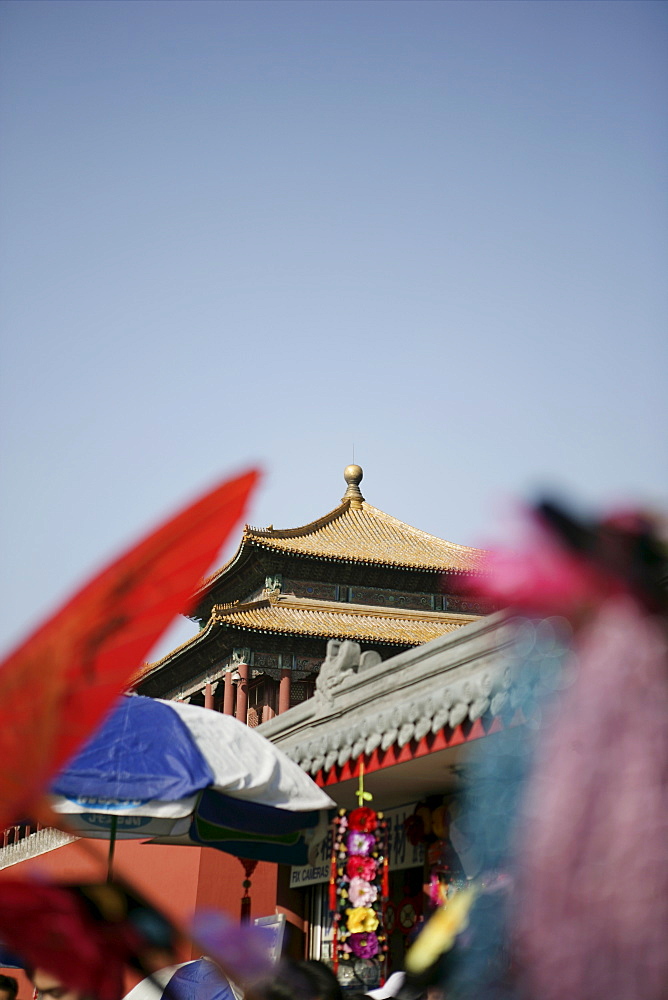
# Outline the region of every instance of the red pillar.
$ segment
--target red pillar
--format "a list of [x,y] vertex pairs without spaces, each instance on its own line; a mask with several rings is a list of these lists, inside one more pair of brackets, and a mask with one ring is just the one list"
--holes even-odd
[[291,674],[290,669],[283,668],[281,671],[279,691],[279,699],[278,714],[281,714],[290,708]]
[[236,711],[236,718],[247,725],[248,699],[248,687],[249,665],[245,663],[241,663],[237,665],[237,670],[240,676],[240,679],[237,684]]
[[273,718],[275,715],[273,708],[269,705],[265,704],[262,709],[262,723],[266,722]]
[[227,715],[234,715],[234,686],[232,682],[232,670],[227,669],[224,675],[223,712]]
[[212,684],[208,681],[205,686],[204,699],[204,707],[207,709],[214,709],[214,697]]

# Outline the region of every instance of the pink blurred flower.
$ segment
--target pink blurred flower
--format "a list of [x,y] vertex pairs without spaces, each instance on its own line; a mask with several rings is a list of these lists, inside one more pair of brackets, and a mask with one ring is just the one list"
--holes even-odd
[[478,595],[488,598],[498,606],[512,606],[531,614],[546,615],[561,615],[572,618],[599,605],[605,598],[621,592],[623,588],[619,581],[598,569],[596,565],[566,549],[536,515],[528,514],[524,526],[524,534],[518,550],[514,551],[500,549],[489,553],[484,562],[483,575],[470,582],[471,589]]
[[378,894],[378,888],[362,878],[358,877],[351,878],[349,889],[349,898],[354,907],[360,906],[366,907],[376,901]]

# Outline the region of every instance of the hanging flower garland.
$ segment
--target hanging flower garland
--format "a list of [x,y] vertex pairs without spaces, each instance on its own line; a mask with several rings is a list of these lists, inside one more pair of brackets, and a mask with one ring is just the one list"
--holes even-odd
[[[333,947],[334,969],[338,968],[339,961],[350,961],[356,958],[384,960],[388,947],[382,921],[382,904],[389,896],[389,879],[387,839],[387,824],[382,815],[369,807],[361,805],[348,813],[342,809],[334,821],[335,826],[331,860],[329,905],[334,914],[334,936]],[[359,796],[362,801],[368,796],[361,786]]]

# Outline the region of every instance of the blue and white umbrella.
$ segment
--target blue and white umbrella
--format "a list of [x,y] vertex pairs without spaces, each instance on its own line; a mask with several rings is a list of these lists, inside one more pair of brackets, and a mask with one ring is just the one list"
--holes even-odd
[[98,731],[52,783],[53,805],[72,832],[88,837],[145,839],[155,842],[212,846],[244,858],[305,865],[309,859],[309,849],[325,833],[334,802],[292,761],[265,738],[231,716],[177,702],[157,700],[135,695],[123,697]]
[[238,1000],[242,995],[241,991],[237,992],[214,963],[205,957],[197,960],[167,967],[159,970],[136,985],[123,1000],[190,1000]]

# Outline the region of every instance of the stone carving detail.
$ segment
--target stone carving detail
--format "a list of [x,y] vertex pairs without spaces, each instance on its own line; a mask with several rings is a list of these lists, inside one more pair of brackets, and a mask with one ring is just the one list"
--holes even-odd
[[490,702],[487,697],[481,696],[473,701],[469,709],[469,719],[473,722],[484,715],[488,708],[489,708]]
[[339,640],[333,639],[328,641],[326,658],[321,664],[316,683],[315,697],[321,699],[330,707],[333,703],[333,699],[348,677],[361,671],[369,669],[381,662],[381,655],[373,650],[367,650],[362,654],[360,644],[350,640]]
[[468,704],[464,702],[458,702],[450,711],[448,718],[448,724],[452,730],[462,723],[468,714]]
[[397,739],[398,745],[403,748],[410,740],[414,734],[415,728],[413,723],[405,723],[401,728],[398,734]]
[[503,710],[508,701],[508,695],[507,691],[499,691],[492,699],[490,709],[493,716],[499,715]]
[[[357,687],[348,680],[381,661],[376,652],[361,653],[360,644],[349,641],[331,640],[316,683],[316,699],[320,699],[320,705],[314,705],[316,719],[319,714],[327,726],[316,742],[307,738],[300,746],[291,748],[291,755],[309,772],[316,773],[378,751],[386,752],[393,746],[400,747],[446,730],[487,718],[486,728],[492,718],[500,717],[504,726],[511,723],[517,706],[526,696],[526,690],[519,691],[515,682],[515,669],[501,651],[497,661],[484,654],[474,666],[470,661],[461,665],[466,668],[457,674],[444,672],[427,690],[424,684],[417,685],[414,693],[398,689],[379,712],[373,712],[371,699],[365,705],[358,697],[353,714],[344,719],[346,703],[355,700]],[[540,681],[531,674],[524,684],[532,690]],[[371,679],[370,693],[378,688],[380,672]]]
[[382,658],[378,652],[374,650],[367,650],[361,654],[359,664],[359,672],[370,668],[382,662]]
[[316,682],[316,697],[320,696],[327,704],[332,704],[334,696],[346,679],[360,668],[361,648],[359,644],[350,640],[332,640],[328,641],[326,658],[322,664]]
[[315,740],[315,744],[313,748],[311,765],[314,775],[324,767],[325,755],[327,748],[326,743],[323,739]]
[[431,730],[434,735],[440,731],[448,722],[449,716],[449,712],[447,708],[440,707],[434,714],[432,719]]
[[418,720],[415,725],[414,736],[417,741],[423,738],[429,731],[431,727],[431,716],[423,715]]

